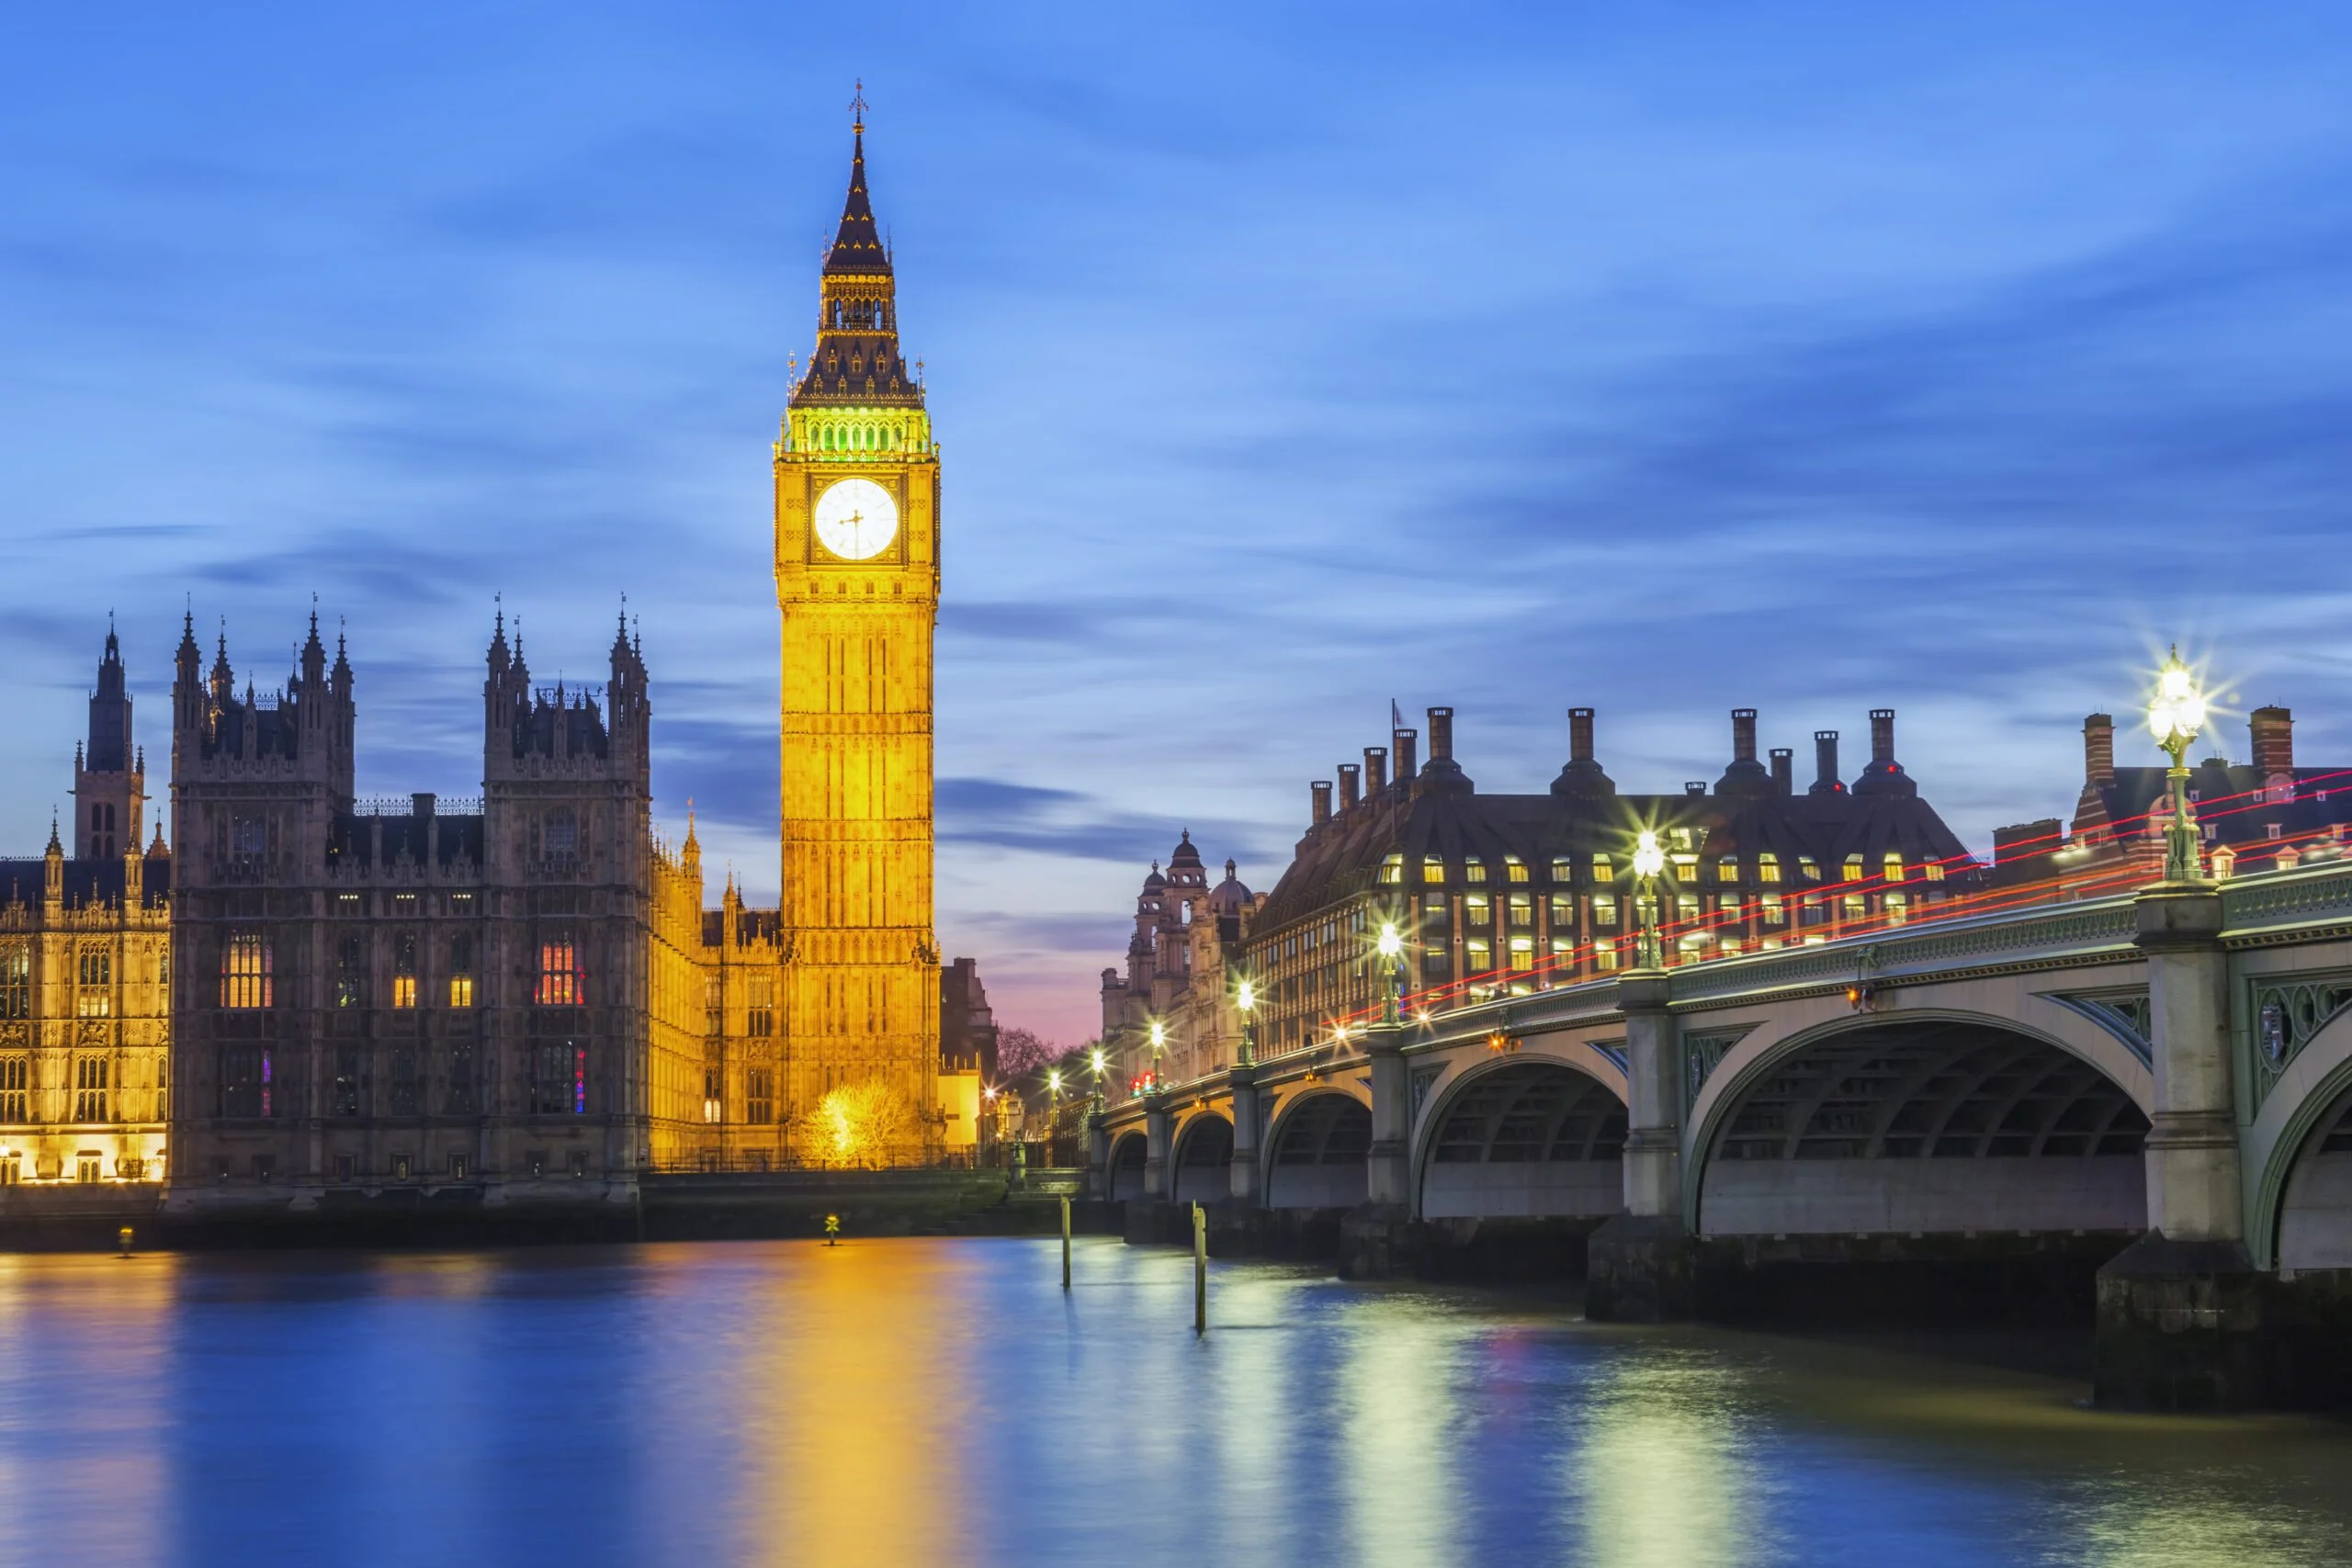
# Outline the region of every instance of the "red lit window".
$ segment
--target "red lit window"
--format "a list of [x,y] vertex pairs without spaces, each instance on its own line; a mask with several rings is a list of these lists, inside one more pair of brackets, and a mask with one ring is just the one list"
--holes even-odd
[[584,1006],[584,984],[576,946],[568,937],[541,942],[539,972],[534,1000],[541,1006]]

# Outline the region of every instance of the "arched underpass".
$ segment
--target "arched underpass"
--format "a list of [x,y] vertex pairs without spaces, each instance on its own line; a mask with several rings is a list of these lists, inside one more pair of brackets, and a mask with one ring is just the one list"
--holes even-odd
[[2278,1262],[2282,1270],[2352,1269],[2352,1090],[2347,1090],[2324,1111],[2307,1137],[2286,1182],[2278,1217]]
[[1624,1106],[1610,1089],[1580,1071],[1549,1063],[1523,1062],[1473,1077],[1441,1110],[1422,1174],[1420,1213],[1426,1219],[1556,1216],[1602,1217],[1623,1209],[1622,1151],[1627,1126]]
[[1373,1133],[1369,1108],[1340,1090],[1312,1093],[1292,1106],[1277,1125],[1267,1171],[1266,1206],[1272,1209],[1351,1208],[1367,1198],[1367,1159]]
[[1888,1311],[1981,1322],[1998,1317],[2089,1323],[2098,1266],[2147,1229],[2143,1141],[2149,1123],[2125,1090],[2084,1061],[2041,1039],[1990,1023],[1928,1020],[1864,1023],[1801,1046],[1771,1066],[1725,1111],[1699,1179],[1698,1223],[1706,1269],[1737,1271],[1738,1285],[1701,1293],[1742,1314],[1818,1319]]
[[1145,1196],[1145,1179],[1148,1153],[1146,1137],[1140,1133],[1129,1133],[1121,1136],[1111,1150],[1109,1192],[1114,1201],[1140,1200]]
[[1233,1123],[1218,1114],[1202,1114],[1185,1125],[1178,1136],[1172,1196],[1180,1203],[1223,1201],[1230,1196],[1230,1161],[1234,1146]]

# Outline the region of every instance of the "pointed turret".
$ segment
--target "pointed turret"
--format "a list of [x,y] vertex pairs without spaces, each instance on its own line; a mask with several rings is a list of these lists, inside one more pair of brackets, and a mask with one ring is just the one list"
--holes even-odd
[[894,281],[888,253],[878,232],[868,197],[863,153],[863,98],[856,105],[850,186],[838,231],[822,271],[819,338],[804,376],[791,399],[793,407],[921,408],[922,400],[919,379],[899,352]]

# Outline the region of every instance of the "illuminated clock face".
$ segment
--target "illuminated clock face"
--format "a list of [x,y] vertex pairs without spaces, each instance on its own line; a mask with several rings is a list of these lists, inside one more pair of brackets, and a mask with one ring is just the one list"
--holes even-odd
[[882,486],[865,479],[846,479],[831,485],[819,497],[813,521],[820,542],[834,556],[850,560],[863,560],[876,556],[890,545],[899,528],[898,509],[892,497]]

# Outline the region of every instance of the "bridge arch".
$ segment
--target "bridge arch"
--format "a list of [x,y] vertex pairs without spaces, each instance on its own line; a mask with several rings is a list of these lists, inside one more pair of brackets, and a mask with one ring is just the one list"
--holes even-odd
[[1235,1140],[1233,1122],[1224,1115],[1204,1110],[1187,1119],[1175,1132],[1170,1196],[1178,1202],[1216,1202],[1230,1197],[1230,1164]]
[[1368,1199],[1368,1158],[1372,1132],[1371,1111],[1364,1100],[1342,1089],[1327,1089],[1293,1095],[1282,1104],[1269,1134],[1264,1170],[1266,1207],[1309,1209],[1354,1207]]
[[1141,1130],[1132,1129],[1121,1134],[1113,1144],[1109,1156],[1109,1197],[1114,1201],[1141,1200],[1145,1195],[1145,1180],[1148,1148],[1146,1136]]
[[2258,1266],[2297,1269],[2352,1267],[2352,1009],[2331,1017],[2290,1061],[2258,1110],[2244,1141],[2249,1213],[2248,1247]]
[[1456,1077],[1422,1119],[1416,1165],[1417,1210],[1423,1219],[1553,1216],[1597,1217],[1623,1210],[1622,1149],[1626,1134],[1626,1106],[1614,1086],[1591,1073],[1555,1059],[1519,1057],[1473,1067]]
[[1911,1008],[1893,1014],[1850,1014],[1728,1055],[1698,1094],[1685,1142],[1685,1220],[1701,1235],[2001,1233],[2064,1231],[2141,1232],[2147,1226],[2142,1143],[2149,1122],[2135,1094],[2064,1039],[2007,1018]]

